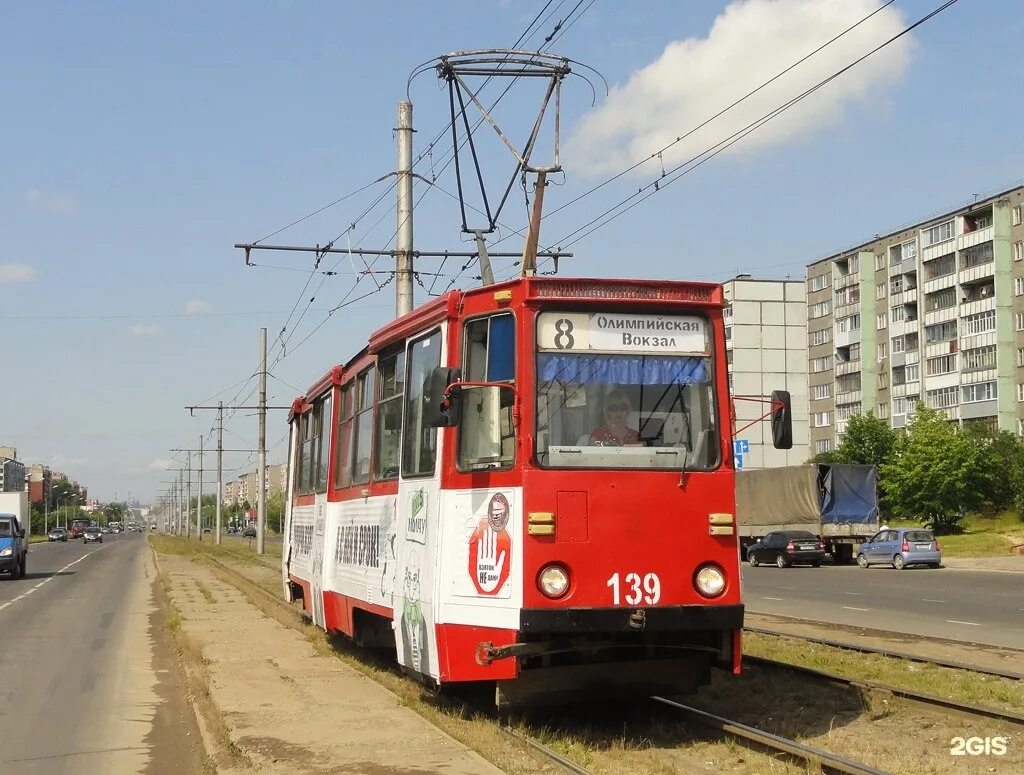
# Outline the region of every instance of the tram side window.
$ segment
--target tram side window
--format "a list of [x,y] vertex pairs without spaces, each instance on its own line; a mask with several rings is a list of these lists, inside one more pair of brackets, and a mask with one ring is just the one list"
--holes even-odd
[[341,388],[339,423],[335,461],[335,487],[345,487],[351,484],[351,467],[349,463],[353,422],[353,383],[348,383]]
[[303,495],[312,493],[311,477],[313,458],[314,442],[312,426],[313,410],[311,409],[302,414],[299,421],[300,437],[297,493]]
[[429,386],[425,384],[429,378],[432,370],[440,365],[441,335],[440,330],[435,330],[429,336],[410,342],[407,359],[407,377],[405,385],[405,404],[402,472],[405,477],[430,476],[435,472],[437,437],[437,429],[423,426],[423,403],[424,395]]
[[400,441],[402,422],[402,401],[404,390],[405,368],[405,350],[388,356],[382,356],[379,361],[378,376],[380,394],[376,418],[376,438],[374,476],[380,480],[394,479],[398,477],[399,467]]
[[306,442],[309,424],[309,412],[297,416],[294,421],[296,425],[296,455],[293,478],[294,493],[299,496],[308,492],[306,485],[305,474],[308,468],[305,456],[308,450]]
[[[497,387],[466,387],[463,391],[463,404],[458,443],[458,465],[461,470],[504,468],[514,464],[513,391]],[[499,382],[514,386],[515,343],[514,318],[509,312],[470,321],[464,327],[464,379],[469,382]]]
[[332,416],[332,392],[329,391],[319,398],[314,406],[312,421],[314,425],[315,441],[313,470],[311,478],[311,484],[317,493],[325,492],[327,488],[328,472],[328,461],[330,441],[330,431]]
[[371,367],[357,377],[355,385],[354,408],[355,412],[352,445],[353,452],[352,461],[352,485],[369,482],[370,472],[375,372]]

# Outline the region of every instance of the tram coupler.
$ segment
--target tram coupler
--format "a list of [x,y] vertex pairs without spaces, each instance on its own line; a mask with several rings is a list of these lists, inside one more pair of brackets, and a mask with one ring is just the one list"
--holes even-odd
[[542,643],[515,643],[504,646],[496,646],[491,642],[480,642],[477,647],[475,657],[477,664],[487,666],[498,660],[513,657],[520,657],[543,653],[548,650],[548,644]]

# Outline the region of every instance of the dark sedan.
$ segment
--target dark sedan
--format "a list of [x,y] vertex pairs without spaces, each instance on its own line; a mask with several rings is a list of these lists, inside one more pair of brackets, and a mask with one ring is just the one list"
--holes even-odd
[[61,541],[66,542],[68,539],[68,530],[62,527],[58,527],[50,530],[47,536],[48,542]]
[[83,530],[84,543],[97,542],[103,543],[103,536],[102,529],[97,526],[89,526]]
[[820,567],[825,554],[825,547],[818,537],[807,531],[791,530],[771,532],[747,549],[748,562],[753,568],[763,563],[773,563],[781,569],[796,564],[809,564],[813,567]]

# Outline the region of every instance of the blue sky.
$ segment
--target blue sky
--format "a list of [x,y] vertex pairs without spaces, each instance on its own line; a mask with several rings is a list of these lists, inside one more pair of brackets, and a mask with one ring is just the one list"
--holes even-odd
[[[303,293],[312,259],[302,254],[253,254],[257,262],[287,269],[247,268],[233,243],[253,241],[393,170],[395,109],[414,67],[450,50],[511,46],[545,3],[541,0],[352,4],[284,1],[258,3],[21,3],[0,9],[0,74],[5,106],[0,184],[0,320],[4,329],[6,377],[0,403],[0,444],[16,445],[22,458],[66,471],[103,500],[132,493],[147,501],[160,489],[169,447],[193,446],[212,427],[209,413],[191,419],[182,406],[211,399],[249,399],[261,326],[273,342],[299,299],[284,336],[289,345],[270,382],[271,403],[286,403],[332,364],[349,358],[393,312],[393,286],[339,311],[296,348],[354,284],[353,268],[345,255],[327,260],[340,274],[316,278]],[[562,274],[724,280],[739,270],[762,276],[801,276],[805,263],[858,241],[1024,178],[1022,16],[1011,0],[962,0],[821,96],[819,102],[706,164],[574,246]],[[565,84],[562,125],[565,176],[546,193],[549,212],[609,175],[615,164],[684,131],[727,96],[767,78],[869,2],[786,0],[618,3],[596,0],[550,48],[598,69],[613,88],[592,110],[587,85],[574,77]],[[272,238],[275,243],[312,244],[336,239],[389,186],[385,181]],[[650,165],[545,221],[541,241],[549,245],[658,176]],[[416,211],[416,244],[421,250],[462,249],[456,203],[435,187]],[[447,96],[430,71],[412,82],[418,155],[447,121]],[[336,244],[384,248],[395,230],[391,193]],[[515,138],[523,136],[541,95],[529,84],[512,90],[500,113]],[[938,0],[900,0],[877,17],[879,32],[902,27],[938,6]],[[248,447],[256,438],[256,420],[240,411],[227,422],[226,446]],[[832,69],[868,44],[866,36],[807,65],[805,79]],[[480,137],[493,186],[512,167],[492,136]],[[516,190],[501,220],[516,229],[525,223],[523,192]],[[441,139],[416,169],[437,175],[450,145]],[[576,3],[567,1],[527,42],[533,48]],[[269,421],[270,445],[286,434],[283,412]],[[251,469],[254,456],[227,455],[229,468]],[[436,178],[441,189],[455,191],[451,167]],[[437,272],[439,262],[423,260],[419,269]],[[518,236],[495,249],[520,249]],[[363,277],[356,296],[375,287]],[[269,457],[284,460],[283,443]]]

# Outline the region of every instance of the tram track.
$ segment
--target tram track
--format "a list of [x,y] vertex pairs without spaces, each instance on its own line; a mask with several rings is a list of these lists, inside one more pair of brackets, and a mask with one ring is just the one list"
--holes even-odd
[[659,696],[653,696],[652,700],[672,708],[681,713],[687,721],[709,728],[745,743],[750,743],[804,762],[810,772],[819,771],[826,775],[888,775],[887,772],[842,756],[738,722]]
[[848,651],[885,657],[934,666],[965,671],[1007,679],[1024,681],[1024,673],[1003,669],[935,657],[928,657],[896,650],[885,649],[842,641],[803,635],[785,631],[772,630],[758,627],[744,627],[744,632],[775,637],[786,638]]

